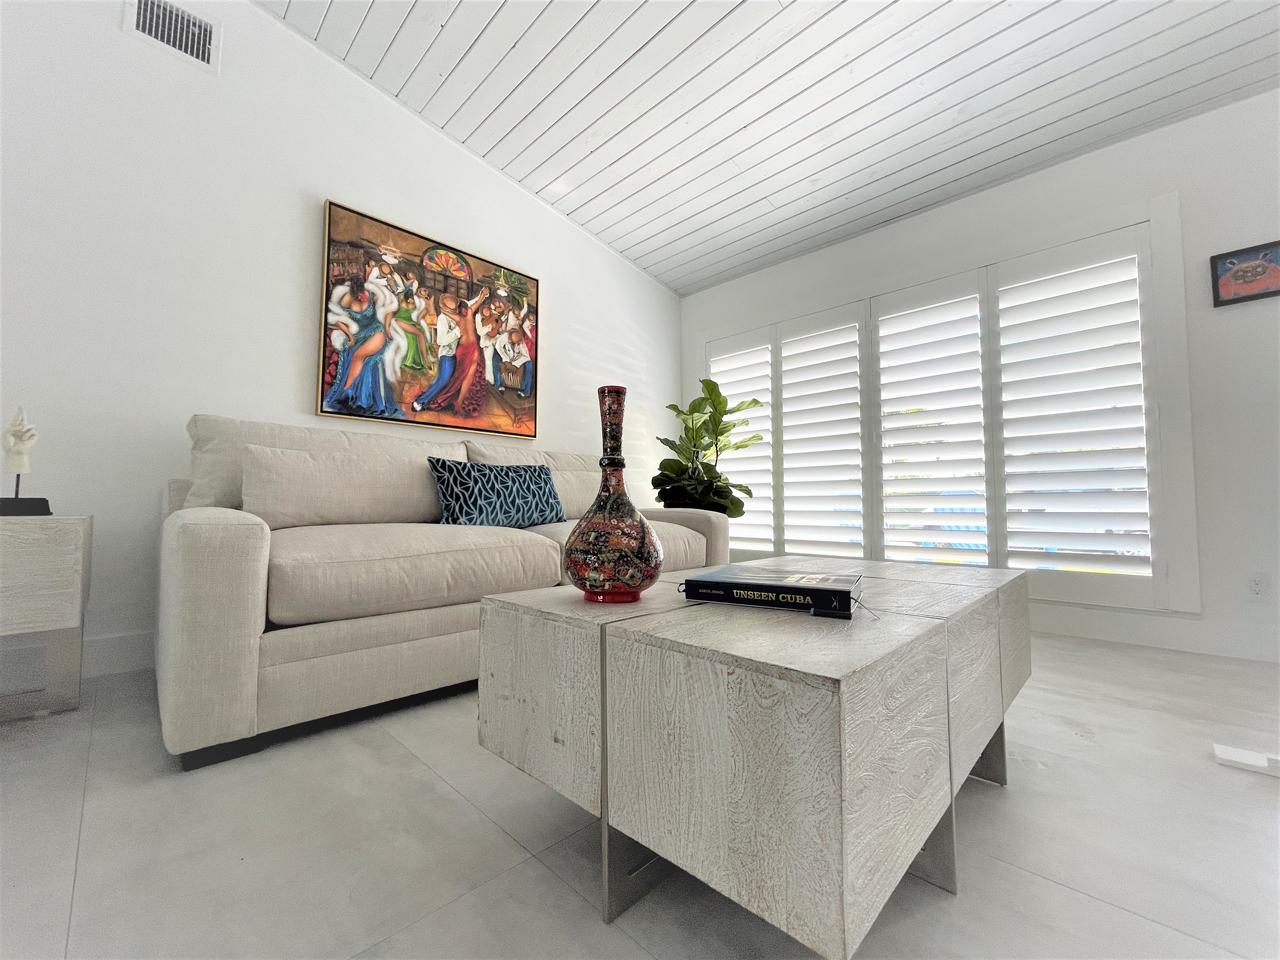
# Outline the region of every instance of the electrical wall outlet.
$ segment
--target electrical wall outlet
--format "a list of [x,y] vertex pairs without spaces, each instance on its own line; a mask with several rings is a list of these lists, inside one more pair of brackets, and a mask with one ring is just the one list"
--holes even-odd
[[1272,585],[1271,578],[1266,572],[1253,572],[1248,575],[1246,582],[1246,598],[1251,602],[1264,602],[1270,599],[1272,594]]

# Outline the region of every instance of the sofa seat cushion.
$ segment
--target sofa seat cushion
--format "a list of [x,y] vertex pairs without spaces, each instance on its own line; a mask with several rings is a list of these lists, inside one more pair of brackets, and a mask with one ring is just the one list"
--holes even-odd
[[280,626],[332,621],[475,602],[486,595],[555,585],[560,579],[560,552],[554,543],[534,533],[511,528],[389,523],[298,527],[274,531],[271,535],[267,599],[269,621]]
[[[669,572],[706,566],[706,539],[702,534],[679,524],[651,520],[650,523],[663,549],[663,570]],[[562,549],[576,524],[575,520],[560,523],[546,524],[527,528],[528,532],[535,533],[552,540]],[[568,577],[561,572],[560,584],[569,583]]]

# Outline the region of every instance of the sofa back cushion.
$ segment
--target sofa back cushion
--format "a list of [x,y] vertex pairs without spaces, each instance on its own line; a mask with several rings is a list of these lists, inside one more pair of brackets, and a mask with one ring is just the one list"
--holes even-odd
[[436,485],[424,460],[403,458],[376,453],[355,454],[285,449],[246,444],[242,478],[242,509],[261,518],[272,530],[300,526],[344,524],[435,522],[442,517]]
[[[243,506],[242,484],[248,446],[254,446],[320,453],[338,453],[363,456],[375,455],[414,464],[427,488],[426,522],[436,522],[441,516],[434,480],[426,466],[427,457],[434,456],[456,459],[467,459],[466,447],[463,442],[441,443],[362,433],[249,421],[209,415],[195,415],[188,422],[188,432],[192,439],[192,485],[185,502],[184,507],[213,506],[239,509]],[[386,511],[364,522],[397,522],[404,507],[371,495],[367,508],[374,512],[380,504]],[[347,496],[359,496],[359,491],[348,491]]]
[[590,507],[600,487],[601,475],[598,456],[571,453],[543,451],[520,447],[483,444],[468,440],[466,444],[468,451],[467,459],[476,463],[499,464],[542,464],[548,467],[563,507],[565,519],[572,520],[580,519]]

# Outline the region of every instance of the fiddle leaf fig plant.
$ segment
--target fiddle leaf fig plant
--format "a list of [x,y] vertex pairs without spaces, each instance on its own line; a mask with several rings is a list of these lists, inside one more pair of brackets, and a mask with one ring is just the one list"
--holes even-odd
[[752,397],[731,406],[716,381],[709,379],[701,379],[702,395],[692,399],[685,409],[674,403],[666,407],[674,413],[682,428],[676,439],[657,438],[675,455],[662,460],[652,482],[658,501],[667,507],[693,507],[720,512],[731,518],[742,517],[745,507],[742,496],[751,497],[753,493],[748,485],[730,481],[719,469],[719,458],[725,453],[746,448],[764,439],[760,433],[732,438],[733,430],[749,425],[750,420],[736,416],[744,411],[762,406],[761,401]]

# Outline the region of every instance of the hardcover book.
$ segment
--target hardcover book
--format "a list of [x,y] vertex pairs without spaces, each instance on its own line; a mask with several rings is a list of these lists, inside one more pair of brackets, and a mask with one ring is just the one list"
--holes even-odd
[[687,578],[682,585],[685,599],[797,610],[818,616],[851,619],[853,606],[861,595],[860,576],[781,572],[743,564],[728,564]]

